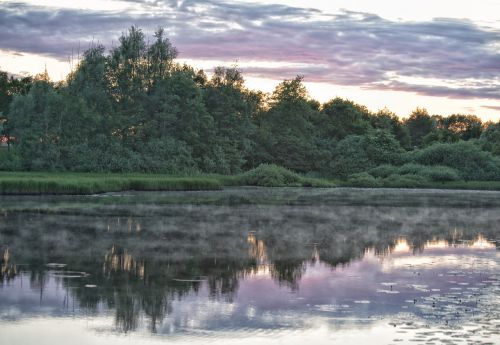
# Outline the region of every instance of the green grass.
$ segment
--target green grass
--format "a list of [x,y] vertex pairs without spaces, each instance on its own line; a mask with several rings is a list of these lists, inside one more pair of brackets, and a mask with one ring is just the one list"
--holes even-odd
[[339,186],[348,187],[373,188],[408,188],[431,189],[444,189],[467,190],[483,190],[500,191],[500,181],[454,181],[438,182],[421,180],[416,178],[412,178],[408,175],[401,176],[403,177],[395,178],[377,179],[375,184],[373,180],[361,181],[359,179],[343,181],[338,182]]
[[412,175],[392,175],[385,178],[375,178],[365,173],[357,174],[346,181],[334,181],[325,179],[305,177],[292,172],[283,168],[271,165],[265,165],[241,174],[230,176],[211,174],[185,177],[154,174],[114,174],[92,173],[63,173],[41,172],[0,172],[0,194],[25,194],[29,195],[46,194],[67,194],[81,195],[132,190],[139,191],[180,191],[203,190],[219,190],[226,186],[298,187],[330,188],[339,186],[344,187],[393,188],[425,188],[448,189],[489,190],[500,190],[500,181],[453,181],[435,182],[422,179]]
[[218,179],[209,177],[179,177],[163,175],[131,174],[95,174],[73,173],[30,173],[22,172],[18,173],[6,172],[0,172],[0,194],[93,194],[107,192],[115,192],[128,190],[145,191],[168,191],[191,190],[217,190],[222,188],[222,184]]
[[305,187],[316,187],[320,188],[337,186],[330,181],[321,179],[304,177],[284,168],[273,165],[262,165],[254,169],[238,175],[230,176],[211,174],[196,176],[173,176],[157,174],[114,174],[92,173],[18,172],[0,172],[0,194],[6,195],[11,194],[26,194],[30,195],[45,194],[94,194],[106,192],[115,192],[131,190],[140,191],[179,191],[202,190],[218,190],[225,186]]

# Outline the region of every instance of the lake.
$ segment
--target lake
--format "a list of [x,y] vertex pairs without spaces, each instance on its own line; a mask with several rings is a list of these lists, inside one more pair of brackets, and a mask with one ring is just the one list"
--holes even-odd
[[500,192],[375,189],[230,188],[214,192],[132,192],[85,196],[0,196],[0,345],[82,344],[305,344],[393,344],[410,343],[433,344],[500,344]]

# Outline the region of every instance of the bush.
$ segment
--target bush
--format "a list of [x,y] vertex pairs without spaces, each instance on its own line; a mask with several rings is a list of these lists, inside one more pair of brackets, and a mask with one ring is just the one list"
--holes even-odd
[[[455,169],[445,166],[429,166],[412,163],[408,163],[400,167],[389,165],[383,165],[370,169],[369,172],[371,176],[381,179],[379,182],[388,187],[407,187],[411,188],[422,187],[430,182],[440,182],[457,181],[461,180],[459,172]],[[356,178],[358,178],[364,174],[355,174]]]
[[285,168],[272,164],[260,164],[258,167],[248,171],[241,175],[240,183],[245,185],[254,186],[276,187],[285,186],[302,186],[301,177],[297,174]]
[[398,167],[392,165],[384,164],[371,169],[368,171],[371,176],[378,178],[385,178],[393,174],[398,173],[399,169]]
[[380,187],[381,185],[379,180],[375,178],[371,175],[366,172],[361,172],[363,173],[358,173],[350,175],[347,181],[347,186],[358,187],[373,188]]
[[330,173],[336,177],[345,178],[353,174],[362,172],[383,164],[401,164],[403,151],[398,142],[391,133],[381,130],[376,130],[363,136],[357,135],[352,135],[345,138],[339,142],[333,151],[333,159],[330,165]]
[[490,152],[483,151],[477,146],[472,143],[460,141],[462,142],[450,144],[441,143],[433,145],[421,150],[415,151],[411,156],[413,162],[421,164],[434,166],[438,165],[450,167],[456,169],[464,180],[500,180],[500,160],[492,155]]
[[381,181],[384,187],[399,188],[417,188],[425,186],[428,181],[422,176],[409,174],[405,175],[393,174],[386,178]]
[[400,175],[422,175],[423,171],[424,171],[429,167],[427,167],[423,165],[412,163],[408,163],[398,168],[397,174]]
[[11,150],[3,149],[5,148],[0,148],[0,171],[18,171],[22,169],[22,160],[20,155],[17,151],[12,149]]
[[439,182],[456,181],[460,180],[460,176],[458,171],[452,168],[444,166],[433,166],[427,167],[423,170],[421,174],[425,177],[432,181]]

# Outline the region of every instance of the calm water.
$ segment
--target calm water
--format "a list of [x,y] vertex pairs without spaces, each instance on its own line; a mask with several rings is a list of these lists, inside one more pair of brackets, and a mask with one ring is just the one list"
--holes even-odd
[[383,344],[500,343],[500,192],[423,191],[338,189],[329,190],[239,188],[215,192],[129,193],[79,197],[0,197],[0,344],[16,345],[71,344],[256,344],[304,344]]

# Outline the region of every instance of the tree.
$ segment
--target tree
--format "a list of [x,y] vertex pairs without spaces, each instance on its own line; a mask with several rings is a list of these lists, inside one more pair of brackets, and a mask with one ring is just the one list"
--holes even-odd
[[169,77],[173,67],[174,61],[178,53],[176,48],[172,46],[168,38],[165,37],[165,32],[163,28],[158,28],[154,35],[156,40],[152,45],[147,48],[148,79],[150,84],[149,86],[150,90],[156,82],[163,80]]
[[322,132],[324,136],[340,140],[349,135],[364,135],[370,128],[370,113],[366,107],[354,103],[354,102],[340,98],[336,98],[322,105],[321,111],[322,115],[321,120],[317,125]]
[[57,145],[60,139],[60,134],[57,124],[61,122],[62,110],[62,99],[57,93],[46,72],[37,76],[28,94],[26,95],[16,95],[12,102],[8,116],[8,122],[11,129],[10,134],[14,137],[16,147],[21,154],[23,162],[23,167],[28,170],[45,170],[60,169],[60,153]]
[[9,81],[8,76],[6,72],[0,71],[0,145],[8,142],[8,139],[6,127],[7,115],[8,109],[10,105],[12,96],[10,94],[9,86]]
[[498,157],[500,156],[500,121],[496,123],[487,123],[484,130],[481,135],[480,142],[483,148],[484,149],[490,152],[494,155]]
[[378,129],[382,129],[390,131],[395,137],[403,148],[408,149],[410,148],[411,140],[409,131],[407,127],[401,122],[396,114],[386,108],[381,110],[375,114],[370,116],[370,122],[373,128]]
[[432,166],[440,165],[441,166],[447,166],[455,169],[460,172],[462,178],[466,180],[496,180],[500,179],[500,160],[488,152],[483,151],[476,145],[470,142],[462,141],[450,144],[444,143],[438,143],[414,152],[411,159],[416,163]]
[[135,27],[131,27],[127,33],[122,35],[119,40],[120,44],[112,50],[108,59],[106,75],[109,81],[110,93],[114,99],[114,105],[115,111],[113,125],[113,131],[124,143],[124,145],[133,145],[136,138],[135,134],[138,126],[140,126],[144,115],[143,104],[150,82],[147,77],[149,68],[147,54],[148,50],[143,32]]
[[[202,71],[176,62],[177,52],[161,28],[157,30],[151,44],[140,29],[133,27],[120,37],[119,44],[107,53],[105,47],[98,44],[90,46],[76,68],[62,83],[52,83],[45,72],[35,77],[15,78],[0,71],[0,139],[12,141],[11,150],[0,150],[0,169],[141,172],[175,173],[184,174],[200,172],[234,174],[268,163],[280,165],[296,172],[333,175],[344,177],[386,164],[395,169],[406,160],[433,166],[446,166],[458,170],[464,179],[498,179],[500,143],[499,124],[483,125],[477,116],[456,114],[448,117],[430,116],[425,109],[418,108],[404,122],[386,108],[374,114],[365,107],[348,100],[336,98],[322,105],[310,97],[300,77],[282,81],[270,95],[246,89],[242,73],[235,67],[217,67],[210,78]],[[403,148],[414,150],[403,155]]]
[[330,174],[338,177],[345,178],[352,174],[362,172],[383,164],[400,164],[402,160],[402,153],[404,152],[399,143],[395,138],[393,134],[386,130],[373,130],[364,135],[351,135],[340,141],[335,148],[333,154],[333,158],[330,164]]
[[477,116],[471,115],[454,114],[454,115],[449,116],[441,119],[438,126],[443,129],[447,130],[455,134],[462,140],[476,139],[480,137],[482,130],[482,122]]
[[206,108],[214,120],[217,138],[215,144],[219,153],[219,161],[215,163],[215,171],[228,174],[240,172],[248,162],[255,147],[254,139],[256,128],[253,121],[261,107],[261,99],[255,93],[248,90],[244,87],[244,80],[238,68],[229,68],[217,67],[210,81],[204,83],[203,97]]
[[411,145],[414,147],[421,147],[423,143],[423,138],[431,132],[435,127],[435,123],[431,117],[428,113],[426,109],[422,108],[417,108],[410,116],[405,122],[405,124],[409,131],[411,139]]
[[317,170],[321,154],[316,144],[313,121],[319,114],[311,105],[307,91],[302,83],[302,76],[291,80],[286,80],[277,86],[269,100],[269,109],[260,120],[260,140],[270,159],[269,163],[274,163],[299,172]]
[[9,80],[8,75],[6,72],[0,71],[0,116],[7,113],[12,97],[11,93],[10,92],[10,84]]
[[144,104],[144,120],[137,134],[140,138],[141,146],[147,146],[149,141],[177,141],[181,146],[185,145],[191,153],[192,157],[200,169],[208,169],[206,161],[211,155],[211,150],[215,141],[215,131],[213,118],[207,111],[203,101],[203,94],[196,84],[195,79],[195,72],[187,66],[172,66],[169,77],[157,82],[152,92],[148,95]]
[[94,45],[84,52],[83,57],[75,71],[71,73],[67,79],[67,87],[69,96],[81,98],[85,103],[89,110],[95,113],[99,120],[102,130],[108,130],[110,127],[111,117],[113,114],[113,105],[114,101],[113,94],[114,90],[109,76],[108,59],[105,55],[105,47],[101,45]]
[[26,94],[29,90],[33,81],[31,77],[29,76],[21,78],[16,78],[12,76],[8,76],[7,72],[0,71],[0,144],[6,143],[9,144],[10,140],[9,125],[7,121],[9,109],[14,95],[17,94]]

